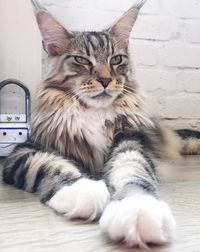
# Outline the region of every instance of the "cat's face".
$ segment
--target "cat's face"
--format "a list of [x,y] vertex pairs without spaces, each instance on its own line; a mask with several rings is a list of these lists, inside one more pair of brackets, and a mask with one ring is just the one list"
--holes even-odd
[[37,19],[43,38],[43,44],[44,48],[52,59],[53,65],[52,63],[53,68],[46,81],[47,85],[61,90],[67,94],[74,97],[78,100],[86,105],[94,107],[107,107],[115,100],[131,90],[130,81],[131,69],[131,65],[129,61],[128,46],[128,40],[133,24],[134,24],[138,14],[138,9],[134,7],[127,12],[109,29],[99,32],[69,32],[62,26],[46,11],[39,11],[37,15]]
[[55,83],[55,77],[48,79],[48,84],[53,85],[58,88],[62,88],[65,92],[69,92],[77,97],[81,101],[90,106],[99,107],[104,107],[112,103],[118,96],[124,92],[130,69],[129,58],[126,45],[120,46],[117,42],[108,32],[86,32],[82,33],[76,33],[69,43],[68,46],[68,52],[63,54],[58,62],[60,66],[58,71],[59,75],[59,81]]

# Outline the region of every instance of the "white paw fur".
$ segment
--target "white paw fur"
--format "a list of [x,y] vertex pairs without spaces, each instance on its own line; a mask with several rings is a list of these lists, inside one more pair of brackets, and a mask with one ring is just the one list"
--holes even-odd
[[109,202],[110,196],[106,186],[103,181],[94,181],[86,178],[82,178],[73,184],[69,186],[64,186],[51,198],[47,204],[52,208],[58,212],[64,214],[70,218],[80,218],[87,219],[91,221],[95,219],[100,216],[108,202]]
[[103,232],[108,235],[110,239],[117,242],[122,241],[129,247],[136,247],[147,248],[149,244],[159,245],[163,245],[172,241],[174,236],[175,226],[175,221],[169,207],[165,202],[157,200],[151,196],[147,195],[136,195],[134,196],[127,197],[120,201],[114,201],[108,204],[100,220],[100,226]]

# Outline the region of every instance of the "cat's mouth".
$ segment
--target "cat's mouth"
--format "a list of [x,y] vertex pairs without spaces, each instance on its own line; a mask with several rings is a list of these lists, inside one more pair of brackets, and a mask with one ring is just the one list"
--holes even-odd
[[104,91],[99,94],[96,95],[91,97],[92,99],[105,98],[113,97],[109,94],[104,90]]

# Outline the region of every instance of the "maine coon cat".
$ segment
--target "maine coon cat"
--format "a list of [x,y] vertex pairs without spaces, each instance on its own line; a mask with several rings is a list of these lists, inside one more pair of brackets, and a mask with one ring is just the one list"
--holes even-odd
[[[182,152],[188,152],[186,140],[179,139],[177,135],[166,129],[150,118],[143,110],[144,99],[135,80],[128,48],[128,44],[130,33],[138,15],[139,10],[145,1],[140,1],[131,8],[111,27],[100,32],[72,32],[66,29],[59,23],[45,10],[39,10],[36,15],[38,24],[42,35],[44,49],[48,53],[50,62],[48,72],[48,76],[42,84],[39,90],[35,109],[32,120],[32,131],[30,139],[26,142],[18,145],[6,160],[3,172],[3,178],[4,182],[26,191],[38,194],[40,200],[59,213],[72,218],[82,218],[92,221],[100,218],[100,226],[103,232],[112,240],[125,242],[127,246],[147,247],[151,243],[158,245],[170,242],[173,237],[175,226],[175,221],[168,205],[160,199],[158,180],[156,176],[154,158],[177,156]],[[195,152],[199,146],[193,145]]]

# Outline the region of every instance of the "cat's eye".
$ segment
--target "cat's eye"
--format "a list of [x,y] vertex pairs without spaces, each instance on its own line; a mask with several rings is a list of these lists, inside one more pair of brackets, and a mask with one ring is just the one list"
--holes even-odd
[[113,65],[119,65],[122,61],[122,56],[121,55],[117,55],[117,56],[112,57],[110,61],[110,64]]
[[86,65],[90,65],[91,63],[89,60],[83,57],[79,56],[74,56],[75,61],[80,64]]

